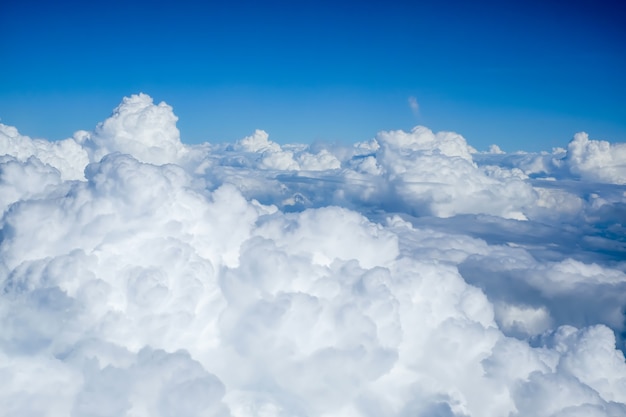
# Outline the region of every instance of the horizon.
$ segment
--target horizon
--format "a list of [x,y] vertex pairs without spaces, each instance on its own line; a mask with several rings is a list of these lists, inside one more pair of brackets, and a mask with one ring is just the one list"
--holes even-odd
[[20,128],[24,135],[55,140],[68,138],[77,130],[91,130],[126,96],[143,92],[174,107],[184,143],[235,141],[262,128],[278,143],[353,142],[371,139],[381,130],[409,129],[422,124],[435,131],[454,131],[464,136],[472,146],[484,151],[493,143],[508,151],[545,151],[565,146],[575,133],[583,131],[600,140],[626,143],[626,83],[622,74],[626,72],[626,32],[610,2],[575,1],[566,7],[534,2],[482,2],[474,6],[454,1],[436,5],[393,2],[291,4],[277,0],[263,7],[244,0],[234,4],[199,5],[190,1],[176,3],[111,2],[86,5],[74,1],[54,5],[34,0],[0,6],[0,41],[6,64],[0,68],[0,122]]
[[611,417],[626,415],[626,226],[626,143],[610,144],[578,133],[562,152],[550,154],[475,153],[461,135],[421,129],[381,132],[374,140],[349,146],[282,146],[260,131],[229,144],[202,146],[181,144],[172,108],[144,95],[128,96],[98,128],[64,141],[33,140],[0,123],[0,358],[3,364],[0,386],[0,409],[14,416],[258,417],[313,416],[469,416],[474,417],[584,415]]
[[24,0],[0,4],[0,309],[0,414],[8,416],[75,417],[487,417],[626,416],[626,61],[623,13],[607,1],[572,0],[565,7],[536,1],[366,2],[295,1],[175,2],[161,1],[53,2]]

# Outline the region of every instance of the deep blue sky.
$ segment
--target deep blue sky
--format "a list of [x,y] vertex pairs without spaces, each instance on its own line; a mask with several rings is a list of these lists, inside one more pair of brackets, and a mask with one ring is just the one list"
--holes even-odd
[[[172,105],[180,119],[178,125],[185,143],[233,141],[249,134],[256,128],[264,129],[278,142],[348,141],[367,140],[383,129],[408,129],[421,123],[435,130],[455,130],[480,150],[495,142],[506,150],[549,150],[555,146],[565,146],[575,131],[586,130],[593,138],[626,142],[626,37],[625,12],[617,2],[575,0],[560,6],[533,1],[485,2],[451,1],[431,2],[232,1],[223,3],[180,1],[39,2],[27,0],[4,0],[0,5],[0,122],[15,126],[28,136],[58,139],[69,137],[76,129],[89,129],[108,116],[123,96],[143,91]],[[415,115],[407,103],[412,95],[421,107]]]

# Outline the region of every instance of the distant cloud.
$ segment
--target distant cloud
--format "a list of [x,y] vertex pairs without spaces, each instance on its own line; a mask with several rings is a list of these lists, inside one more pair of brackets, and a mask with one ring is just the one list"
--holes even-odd
[[[626,303],[625,183],[626,145],[595,141],[580,133],[564,148],[551,153],[505,153],[496,145],[479,154],[456,132],[433,132],[426,127],[380,132],[372,140],[348,146],[278,145],[261,129],[234,143],[187,145],[180,140],[173,109],[143,94],[124,99],[111,116],[91,132],[81,131],[58,143],[21,136],[16,128],[0,124],[0,330],[0,408],[7,415],[70,416],[253,416],[392,415],[503,416],[626,415],[626,380],[624,307]],[[408,104],[417,115],[418,101],[412,96]]]
[[618,144],[611,144],[605,141],[590,140],[588,134],[581,132],[576,134],[574,138],[569,144],[567,150],[567,163],[572,173],[588,179],[603,182],[611,182],[621,184],[626,184],[626,143]]
[[411,96],[408,99],[408,103],[411,110],[414,115],[417,116],[419,115],[419,104],[416,98],[417,97]]

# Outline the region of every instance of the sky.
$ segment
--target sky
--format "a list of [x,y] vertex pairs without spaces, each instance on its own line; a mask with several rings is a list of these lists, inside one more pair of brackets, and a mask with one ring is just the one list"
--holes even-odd
[[18,127],[27,136],[64,139],[80,129],[90,130],[125,96],[142,92],[175,107],[183,143],[235,141],[263,128],[278,143],[350,143],[374,138],[378,132],[424,125],[432,129],[458,132],[480,151],[497,142],[503,150],[547,150],[565,146],[577,131],[586,131],[594,138],[616,142],[626,141],[626,80],[626,30],[619,5],[607,1],[537,2],[413,2],[247,1],[221,2],[162,1],[52,2],[28,1],[4,1],[0,7],[0,122]]
[[63,141],[34,139],[20,133],[20,128],[0,123],[0,408],[4,417],[78,417],[344,417],[575,417],[623,417],[626,407],[626,143],[600,141],[580,131],[561,149],[550,152],[476,152],[463,135],[424,128],[380,131],[372,140],[349,143],[278,144],[262,129],[228,143],[184,144],[177,126],[176,109],[145,94],[125,96],[96,125]]
[[621,417],[626,415],[626,97],[623,11],[608,2],[570,1],[566,7],[536,2],[228,2],[34,2],[2,1],[0,18],[0,409],[6,417],[379,417]]

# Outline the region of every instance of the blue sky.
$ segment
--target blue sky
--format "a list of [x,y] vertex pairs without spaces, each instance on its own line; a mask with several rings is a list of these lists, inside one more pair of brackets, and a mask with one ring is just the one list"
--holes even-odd
[[[26,0],[3,2],[0,8],[0,122],[18,127],[24,135],[54,139],[69,137],[77,129],[90,129],[103,120],[125,95],[143,92],[172,105],[180,120],[178,125],[185,143],[235,141],[260,127],[277,142],[352,141],[367,140],[380,130],[407,129],[421,123],[435,130],[453,130],[463,134],[474,147],[485,149],[494,142],[506,150],[545,150],[565,145],[576,131],[586,130],[593,138],[625,142],[626,134],[626,28],[619,21],[624,12],[610,2],[573,1],[566,7],[530,1],[494,2],[353,2],[235,1],[220,3],[183,1],[40,2]],[[416,98],[420,110],[415,114],[407,102],[411,96]]]

